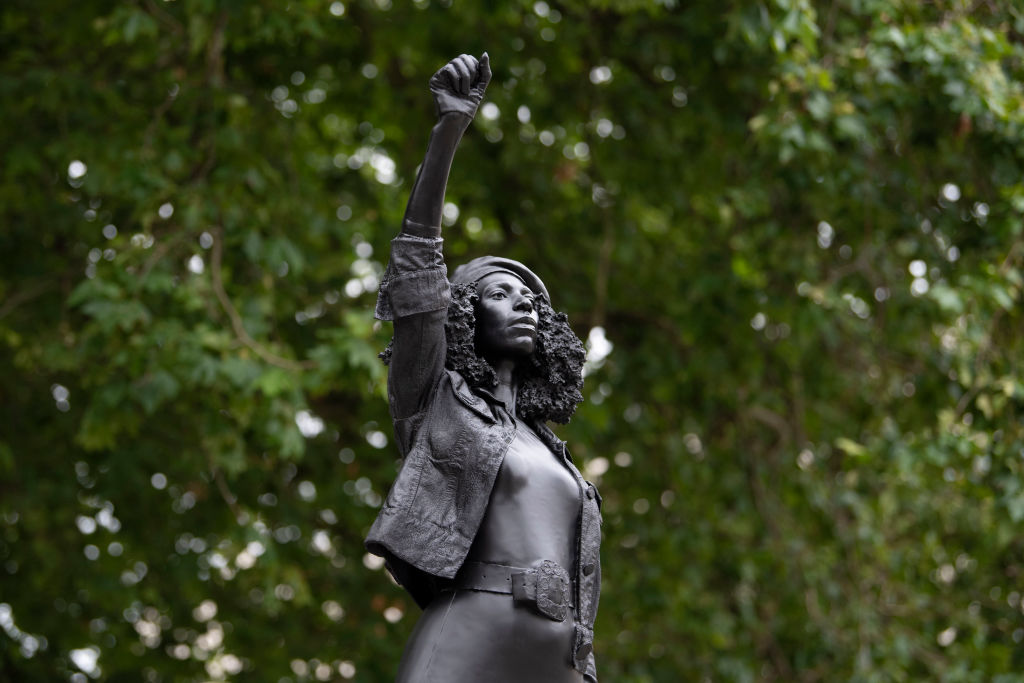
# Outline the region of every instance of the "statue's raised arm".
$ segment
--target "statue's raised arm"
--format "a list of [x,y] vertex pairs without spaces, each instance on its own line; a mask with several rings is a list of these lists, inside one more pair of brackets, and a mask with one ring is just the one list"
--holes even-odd
[[378,300],[377,318],[394,321],[394,337],[391,347],[389,378],[389,398],[392,418],[400,419],[413,415],[422,408],[428,392],[443,370],[447,349],[444,327],[450,296],[446,270],[441,249],[441,221],[446,186],[455,151],[482,100],[491,76],[488,54],[484,53],[480,59],[467,55],[458,56],[436,72],[430,80],[430,90],[434,97],[438,119],[431,132],[425,156],[410,194],[400,234],[393,242],[391,257]]
[[[430,80],[430,90],[433,94],[439,119],[432,131],[425,158],[413,187],[407,207],[402,231],[424,236],[424,230],[432,236],[439,235],[445,190],[451,165],[457,145],[475,115],[491,77],[488,54],[484,53],[478,61],[475,57],[464,54],[452,60],[434,74]],[[406,228],[411,224],[412,230]]]

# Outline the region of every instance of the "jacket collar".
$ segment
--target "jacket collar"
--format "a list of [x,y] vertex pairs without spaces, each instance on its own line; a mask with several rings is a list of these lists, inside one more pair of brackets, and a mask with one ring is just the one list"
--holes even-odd
[[[452,383],[452,387],[456,396],[464,405],[484,419],[490,422],[494,422],[495,418],[489,405],[487,400],[479,395],[479,391],[471,387],[458,371],[451,371]],[[490,392],[486,392],[485,397],[490,399],[491,403],[499,403]]]
[[573,458],[565,446],[565,442],[558,438],[543,420],[537,419],[530,423],[539,437],[557,454],[564,453],[565,457],[571,462]]
[[[494,422],[495,418],[492,407],[501,407],[504,411],[505,405],[486,387],[471,387],[458,371],[451,371],[452,385],[457,398],[472,411],[490,422]],[[565,453],[568,460],[572,461],[572,457],[564,446],[564,442],[557,437],[543,419],[529,420],[530,425],[546,445],[557,454]]]
[[[485,387],[472,387],[459,375],[460,382],[456,385],[456,392],[466,405],[475,411],[483,415],[485,410],[490,418],[489,406],[499,406],[505,410],[504,402],[498,399],[491,390]],[[547,425],[545,421],[540,419],[533,419],[528,422],[535,432],[550,449],[557,454],[563,453],[564,444]],[[564,449],[566,457],[572,462],[568,449]]]

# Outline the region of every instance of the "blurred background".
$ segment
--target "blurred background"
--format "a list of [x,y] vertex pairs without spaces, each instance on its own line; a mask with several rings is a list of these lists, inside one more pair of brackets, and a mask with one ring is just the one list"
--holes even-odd
[[560,435],[604,497],[603,593],[595,646],[603,681],[1024,681],[1024,339],[1021,310],[1024,251],[1024,8],[1012,0],[513,1],[427,0],[141,0],[130,2],[7,0],[0,11],[0,679],[10,681],[390,681],[419,610],[361,544],[399,465],[385,399],[385,368],[377,358],[391,331],[371,317],[376,288],[435,115],[426,80],[452,56],[489,50],[495,78],[456,159],[444,213],[449,264],[490,252],[520,259],[542,276],[588,348],[586,401]]

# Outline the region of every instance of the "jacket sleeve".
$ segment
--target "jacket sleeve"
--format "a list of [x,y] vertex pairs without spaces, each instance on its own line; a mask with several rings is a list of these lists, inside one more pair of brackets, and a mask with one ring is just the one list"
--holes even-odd
[[439,236],[440,230],[414,224],[407,219],[400,234],[392,241],[390,259],[380,286],[376,310],[376,318],[395,321],[388,383],[390,410],[395,420],[408,417],[418,412],[425,406],[428,395],[443,370],[447,350],[444,326],[450,297],[450,289],[442,253],[442,240]]

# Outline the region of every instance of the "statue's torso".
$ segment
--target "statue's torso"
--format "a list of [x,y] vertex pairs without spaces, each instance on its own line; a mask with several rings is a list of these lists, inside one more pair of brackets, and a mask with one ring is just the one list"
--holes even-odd
[[[450,682],[543,680],[553,683],[578,683],[584,679],[572,666],[574,623],[571,617],[559,623],[513,602],[511,595],[468,590],[443,591],[425,611],[407,645],[398,676],[401,682],[442,681]],[[575,479],[563,462],[521,421],[499,470],[481,526],[466,561],[488,562],[528,568],[541,560],[554,560],[573,576],[581,493]]]
[[501,464],[480,529],[467,557],[467,561],[479,561],[526,567],[545,559],[555,561],[572,575],[580,500],[579,487],[565,465],[524,422],[520,421],[514,438]]

